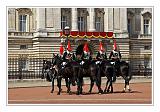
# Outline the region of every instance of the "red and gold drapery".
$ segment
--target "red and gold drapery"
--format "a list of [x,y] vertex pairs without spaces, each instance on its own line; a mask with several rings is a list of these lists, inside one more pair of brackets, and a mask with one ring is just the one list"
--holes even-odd
[[[113,38],[113,32],[83,32],[75,31],[71,31],[69,37],[76,38]],[[62,32],[60,32],[60,37],[66,37],[64,33]]]

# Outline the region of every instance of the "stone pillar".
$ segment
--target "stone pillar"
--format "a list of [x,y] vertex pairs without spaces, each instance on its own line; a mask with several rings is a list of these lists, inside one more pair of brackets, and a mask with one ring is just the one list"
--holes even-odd
[[120,19],[121,17],[123,21],[123,17],[120,16],[120,8],[114,8],[114,13],[113,11],[114,15],[114,22],[113,20],[114,25],[113,28],[114,26],[114,31],[119,32],[120,30]]
[[77,12],[77,8],[72,8],[72,29],[70,30],[74,31],[78,31],[78,23],[77,25],[78,21],[77,19],[78,17]]
[[113,16],[114,16],[113,12],[113,8],[109,8],[108,11],[108,31],[113,31],[113,23],[114,25],[113,20]]
[[121,24],[121,28],[122,32],[127,32],[127,8],[120,8],[120,12]]
[[152,34],[152,19],[150,19],[149,22],[149,32],[147,33]]
[[37,23],[37,30],[43,29],[41,30],[45,29],[45,8],[37,8],[37,13],[36,11],[37,19],[36,17]]
[[94,8],[89,8],[89,21],[90,19],[89,26],[89,31],[95,31],[95,13]]
[[144,34],[144,20],[143,22],[144,18],[143,20],[143,15],[141,15],[141,34]]
[[108,27],[109,21],[108,22],[109,18],[108,13],[108,8],[104,8],[104,13],[105,11],[104,18],[104,32],[107,32],[108,31]]
[[53,9],[51,8],[47,8],[46,11],[46,27],[49,28],[53,28]]
[[56,31],[60,31],[61,29],[61,8],[54,8],[53,13],[53,17],[54,21],[53,22],[53,26],[55,30]]
[[16,21],[15,23],[16,18],[14,17],[16,17],[15,13],[16,15],[15,9],[11,8],[9,8],[8,13],[9,13],[8,16],[8,30],[11,31],[15,31],[16,29],[15,30],[16,26]]
[[36,15],[37,26],[36,29],[37,33],[34,34],[34,37],[47,37],[46,26],[46,22],[45,17],[46,19],[45,15],[46,17],[45,12],[45,8],[37,8]]

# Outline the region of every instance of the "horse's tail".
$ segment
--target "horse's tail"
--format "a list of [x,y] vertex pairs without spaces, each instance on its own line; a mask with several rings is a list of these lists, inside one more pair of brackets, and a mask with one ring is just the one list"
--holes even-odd
[[132,76],[130,66],[131,65],[127,64],[128,68],[128,75],[127,78],[129,82],[132,78]]
[[126,63],[122,66],[121,70],[122,76],[127,82],[131,80],[132,76],[131,74],[130,65],[127,63]]

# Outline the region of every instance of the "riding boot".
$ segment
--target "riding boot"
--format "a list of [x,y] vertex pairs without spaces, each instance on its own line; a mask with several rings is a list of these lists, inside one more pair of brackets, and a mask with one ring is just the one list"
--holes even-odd
[[115,82],[116,80],[116,69],[114,65],[113,73],[112,82]]

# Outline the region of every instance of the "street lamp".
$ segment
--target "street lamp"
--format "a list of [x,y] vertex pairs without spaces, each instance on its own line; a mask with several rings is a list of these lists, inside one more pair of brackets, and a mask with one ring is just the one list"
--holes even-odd
[[65,47],[67,51],[68,38],[68,37],[70,34],[70,27],[68,26],[67,25],[64,29],[63,35],[64,34],[66,37],[67,35],[66,40],[66,44]]

